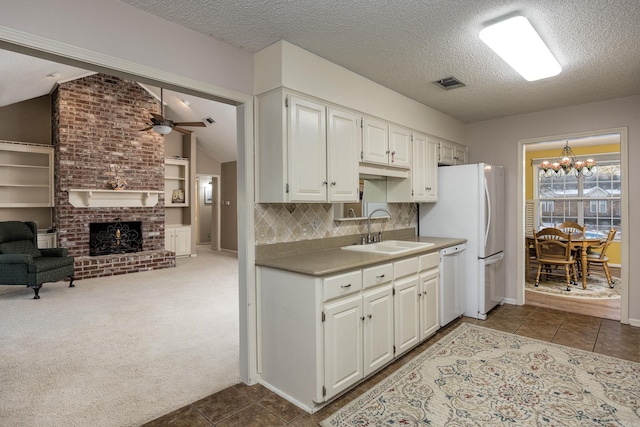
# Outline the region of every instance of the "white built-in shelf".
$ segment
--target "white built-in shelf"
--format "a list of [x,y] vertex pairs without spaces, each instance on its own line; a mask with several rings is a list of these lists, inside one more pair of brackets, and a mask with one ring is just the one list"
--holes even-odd
[[90,189],[68,189],[69,201],[74,207],[82,208],[89,207],[151,207],[157,204],[162,191],[144,190],[112,190]]
[[54,207],[53,194],[53,146],[11,141],[0,141],[0,208],[31,208]]

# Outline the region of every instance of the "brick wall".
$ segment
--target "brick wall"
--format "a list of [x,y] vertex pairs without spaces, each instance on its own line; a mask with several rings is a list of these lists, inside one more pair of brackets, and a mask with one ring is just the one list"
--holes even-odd
[[[162,136],[150,131],[140,132],[148,121],[152,112],[159,113],[159,102],[134,82],[102,74],[97,74],[61,84],[53,95],[53,141],[55,149],[55,196],[54,223],[58,231],[58,245],[69,249],[70,255],[76,256],[76,274],[77,278],[117,274],[144,269],[162,268],[175,265],[175,259],[167,260],[164,238],[164,193],[160,194],[159,202],[155,207],[117,208],[75,208],[69,202],[67,190],[72,188],[83,189],[110,189],[109,179],[114,175],[114,168],[128,180],[127,190],[164,190],[164,141]],[[111,222],[120,217],[124,221],[142,221],[144,255],[129,257],[129,261],[122,261],[123,256],[111,256],[89,257],[89,222]],[[125,268],[122,262],[135,263],[135,267]],[[109,257],[120,258],[112,263]]]

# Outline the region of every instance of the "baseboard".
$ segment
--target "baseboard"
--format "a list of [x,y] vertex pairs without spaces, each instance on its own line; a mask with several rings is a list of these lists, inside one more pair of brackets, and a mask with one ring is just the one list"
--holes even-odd
[[509,298],[505,298],[503,301],[504,304],[517,305],[517,300],[515,299]]
[[629,325],[637,327],[640,327],[640,319],[629,319]]

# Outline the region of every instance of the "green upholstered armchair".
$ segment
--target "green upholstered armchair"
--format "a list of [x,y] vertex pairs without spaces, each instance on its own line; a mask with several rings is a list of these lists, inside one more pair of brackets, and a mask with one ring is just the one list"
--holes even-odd
[[0,223],[0,284],[7,285],[25,285],[31,287],[35,294],[34,299],[39,299],[38,291],[44,282],[55,282],[68,277],[70,281],[69,287],[74,287],[73,281],[74,277],[74,258],[67,255],[67,248],[57,248],[37,249],[37,231],[35,222],[6,221]]

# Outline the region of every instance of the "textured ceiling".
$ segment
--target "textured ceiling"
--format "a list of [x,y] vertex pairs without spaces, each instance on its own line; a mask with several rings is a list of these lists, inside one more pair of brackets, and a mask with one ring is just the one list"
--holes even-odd
[[[279,40],[285,40],[418,101],[466,122],[471,122],[571,105],[640,94],[640,0],[321,0],[121,0],[126,3],[250,52],[255,52]],[[486,23],[516,13],[525,15],[542,36],[563,67],[562,73],[555,77],[535,82],[527,82],[501,60],[479,40],[478,33]],[[430,82],[452,75],[465,83],[467,87],[446,91]]]

